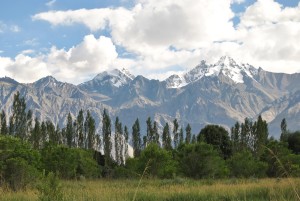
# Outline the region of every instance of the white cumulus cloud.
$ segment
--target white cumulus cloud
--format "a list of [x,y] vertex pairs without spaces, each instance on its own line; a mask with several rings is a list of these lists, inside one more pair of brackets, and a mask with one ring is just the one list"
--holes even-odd
[[85,9],[74,10],[62,11],[51,11],[37,14],[32,17],[33,20],[44,20],[49,22],[53,25],[55,26],[60,25],[65,25],[69,26],[74,24],[79,23],[86,25],[87,27],[93,31],[98,31],[96,30],[104,29],[106,25],[106,19],[110,14],[112,10],[108,8],[105,8],[101,9],[93,9],[89,10]]
[[104,36],[100,36],[97,40],[93,35],[87,35],[81,43],[73,47],[68,50],[54,48],[53,46],[47,58],[47,63],[49,66],[51,72],[56,76],[61,79],[66,79],[74,83],[74,81],[79,84],[81,76],[83,78],[89,75],[93,75],[109,68],[114,62],[117,58],[118,54],[115,47],[110,38]]
[[[293,73],[300,71],[300,18],[300,4],[295,7],[285,7],[273,0],[258,0],[246,8],[245,12],[238,14],[240,21],[235,27],[232,20],[235,15],[231,9],[232,4],[239,3],[244,3],[244,0],[197,0],[163,0],[136,0],[133,8],[112,8],[84,9],[61,11],[50,11],[36,14],[31,19],[36,20],[48,21],[52,26],[71,26],[75,24],[81,24],[90,29],[91,33],[104,30],[110,33],[110,37],[102,36],[98,38],[91,34],[85,37],[82,42],[67,50],[53,47],[48,54],[35,58],[31,58],[33,62],[37,60],[41,62],[41,68],[45,63],[48,72],[62,80],[78,83],[82,80],[89,78],[95,74],[112,67],[127,67],[135,74],[151,75],[151,77],[162,78],[171,73],[193,67],[203,59],[213,63],[224,55],[228,55],[239,61],[250,63],[270,71]],[[127,54],[134,55],[130,58],[122,58],[123,53],[117,54],[116,45],[122,47]],[[19,60],[15,58],[10,61],[15,64]]]
[[12,77],[21,82],[32,82],[42,77],[49,75],[54,75],[57,79],[77,84],[83,81],[89,77],[94,76],[95,74],[108,69],[115,65],[115,63],[120,64],[126,64],[126,61],[118,59],[117,60],[118,54],[115,47],[110,38],[101,35],[98,39],[91,35],[86,35],[81,43],[67,50],[63,49],[58,49],[53,46],[48,54],[32,57],[27,54],[32,53],[32,50],[24,51],[13,59],[0,57],[0,71],[2,75],[12,76]]
[[230,7],[230,0],[219,1],[215,0],[207,1],[203,0],[195,1],[191,0],[165,1],[151,0],[153,1],[138,1],[136,5],[131,9],[119,8],[114,9],[110,8],[96,9],[82,9],[70,11],[51,11],[34,15],[33,20],[44,20],[49,22],[55,26],[68,26],[80,23],[86,26],[92,31],[102,30],[108,28],[110,29],[113,42],[118,45],[123,47],[128,51],[138,56],[133,62],[137,66],[131,66],[131,68],[137,70],[136,73],[140,73],[139,68],[155,71],[159,68],[168,68],[173,65],[192,63],[200,61],[197,49],[209,46],[214,40],[224,40],[230,38],[234,33],[234,28],[231,19],[235,16]]
[[5,62],[1,69],[5,72],[5,75],[7,75],[15,79],[20,82],[32,82],[39,78],[49,75],[49,71],[47,70],[47,66],[45,62],[43,62],[43,58],[39,57],[32,58],[32,57],[22,54],[18,54],[13,60],[5,58],[0,58],[0,62],[2,63],[3,59]]

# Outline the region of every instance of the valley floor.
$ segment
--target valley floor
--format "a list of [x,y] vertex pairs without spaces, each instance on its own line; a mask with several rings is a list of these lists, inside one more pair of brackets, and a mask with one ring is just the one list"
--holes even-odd
[[[205,201],[230,200],[247,200],[251,201],[274,200],[278,201],[285,200],[289,201],[300,200],[299,196],[300,192],[300,179],[252,179],[242,180],[238,179],[216,180],[189,180],[179,178],[170,180],[143,180],[138,188],[139,180],[102,180],[92,181],[88,180],[78,181],[61,181],[63,196],[62,200],[83,201],[103,200],[104,201],[127,201],[134,200],[136,189],[137,191],[135,200],[152,201],[162,200],[171,201],[178,201],[201,200]],[[27,201],[38,200],[38,191],[29,189],[22,192],[13,192],[0,189],[0,201],[12,201],[21,200]]]

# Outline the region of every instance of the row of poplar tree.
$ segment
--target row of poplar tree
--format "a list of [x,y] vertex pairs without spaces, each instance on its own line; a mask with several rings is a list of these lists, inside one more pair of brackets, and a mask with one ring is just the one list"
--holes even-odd
[[69,112],[65,127],[61,129],[58,125],[54,125],[50,120],[42,121],[42,122],[36,117],[33,121],[33,115],[32,111],[26,109],[26,105],[25,98],[20,96],[18,91],[14,96],[12,107],[12,113],[7,124],[7,115],[3,109],[0,115],[1,125],[0,131],[2,135],[9,135],[14,136],[26,141],[30,142],[35,149],[39,149],[43,147],[45,143],[62,144],[72,147],[87,149],[103,150],[105,154],[105,162],[109,164],[114,161],[118,164],[124,164],[126,159],[128,156],[128,144],[132,144],[134,157],[138,157],[143,149],[150,143],[156,143],[161,147],[170,150],[174,147],[175,148],[182,142],[188,143],[197,141],[195,135],[192,136],[191,131],[191,127],[189,123],[185,129],[186,134],[184,139],[183,129],[179,127],[178,121],[175,119],[173,122],[173,138],[171,137],[169,124],[167,122],[163,128],[162,139],[159,139],[160,135],[158,129],[157,122],[152,122],[150,117],[146,120],[147,126],[147,134],[142,139],[139,119],[136,119],[132,127],[132,131],[131,142],[129,142],[129,132],[127,126],[123,126],[118,117],[116,117],[114,125],[114,136],[112,133],[112,122],[106,109],[103,111],[102,122],[102,134],[96,134],[96,123],[89,110],[84,115],[84,111],[80,110],[76,118],[74,120]]
[[[96,134],[96,122],[88,110],[85,115],[82,109],[74,120],[69,112],[65,128],[60,129],[58,125],[55,126],[50,120],[40,122],[38,118],[33,121],[31,110],[26,111],[26,105],[24,97],[20,97],[19,91],[14,96],[12,108],[12,114],[7,125],[7,116],[3,110],[1,114],[1,134],[15,136],[23,140],[29,141],[35,149],[39,149],[43,147],[45,143],[62,144],[72,147],[87,149],[104,150],[106,164],[114,162],[118,164],[125,164],[125,161],[128,156],[128,144],[132,145],[134,157],[139,157],[142,150],[146,148],[148,144],[156,144],[160,147],[166,150],[176,149],[181,143],[189,144],[198,141],[203,141],[214,146],[222,153],[224,159],[229,158],[232,154],[246,149],[251,150],[254,156],[259,158],[263,152],[264,146],[267,142],[268,138],[268,124],[259,116],[257,121],[253,122],[246,118],[243,123],[236,123],[231,129],[231,136],[223,127],[217,126],[207,126],[202,130],[198,136],[192,134],[191,127],[189,124],[184,128],[180,127],[176,118],[171,126],[167,123],[164,125],[162,135],[159,134],[158,124],[149,117],[146,122],[147,127],[146,134],[142,138],[139,120],[137,118],[132,127],[131,141],[129,143],[129,130],[127,126],[123,126],[118,117],[116,117],[114,125],[114,136],[112,133],[112,122],[107,111],[103,110],[102,123],[102,130],[101,134]],[[286,123],[281,125],[283,130],[286,130]]]
[[24,97],[20,97],[20,93],[18,91],[14,96],[12,107],[12,114],[9,118],[8,117],[9,121],[7,125],[7,117],[5,112],[3,109],[0,115],[1,125],[0,131],[2,135],[9,135],[20,138],[22,140],[28,141],[32,144],[33,148],[38,149],[42,148],[46,142],[57,144],[64,144],[70,147],[74,147],[90,149],[94,148],[96,138],[95,131],[95,121],[88,110],[84,118],[84,111],[80,109],[78,116],[74,122],[70,113],[68,114],[66,128],[60,129],[58,125],[55,126],[50,120],[42,121],[42,122],[36,117],[33,121],[33,114],[31,110],[26,111],[26,105]]

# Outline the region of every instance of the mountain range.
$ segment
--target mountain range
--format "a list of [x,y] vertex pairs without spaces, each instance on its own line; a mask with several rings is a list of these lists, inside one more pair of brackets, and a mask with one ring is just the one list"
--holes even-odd
[[[11,113],[11,107],[13,100],[13,96],[18,90],[25,98],[28,109],[33,110],[34,115],[44,120],[50,120],[54,123],[64,127],[69,111],[75,117],[80,109],[90,110],[97,123],[99,132],[101,128],[101,115],[105,107],[108,111],[112,119],[118,116],[123,124],[130,128],[138,117],[142,128],[146,128],[145,121],[150,116],[153,120],[157,121],[160,128],[167,122],[171,125],[174,118],[178,120],[181,126],[185,126],[190,123],[193,133],[198,134],[201,128],[208,124],[219,124],[228,129],[234,125],[236,121],[243,122],[246,117],[255,120],[260,113],[269,124],[269,133],[277,139],[280,134],[280,123],[282,119],[286,118],[289,130],[300,130],[300,73],[291,74],[267,72],[261,68],[256,68],[249,64],[242,64],[238,63],[228,56],[223,56],[214,64],[208,64],[204,61],[191,70],[181,75],[173,75],[163,81],[149,79],[140,75],[135,77],[125,69],[120,70],[115,69],[98,74],[91,80],[77,85],[61,82],[50,76],[41,79],[33,83],[20,83],[8,77],[0,78],[0,109],[5,111],[8,117]],[[144,129],[141,134],[145,134]]]

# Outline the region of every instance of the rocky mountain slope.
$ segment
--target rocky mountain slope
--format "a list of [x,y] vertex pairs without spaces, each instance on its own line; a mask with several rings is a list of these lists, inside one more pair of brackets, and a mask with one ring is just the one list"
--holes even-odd
[[141,127],[145,129],[145,122],[148,116],[157,121],[161,127],[167,122],[171,122],[176,117],[182,126],[191,124],[193,133],[197,134],[205,124],[220,124],[229,129],[237,120],[241,122],[247,117],[255,119],[260,114],[268,121],[271,135],[278,137],[280,132],[280,122],[283,117],[287,119],[289,129],[293,130],[300,129],[300,74],[294,74],[274,73],[265,71],[261,68],[255,68],[248,64],[239,64],[229,57],[222,57],[216,64],[207,64],[204,60],[193,69],[182,75],[173,75],[164,81],[150,80],[142,76],[134,76],[124,69],[120,70],[116,69],[98,74],[94,79],[76,86],[71,84],[59,82],[54,78],[49,76],[30,84],[23,84],[6,77],[0,79],[0,108],[5,110],[7,114],[11,113],[11,106],[14,94],[18,91],[26,98],[27,106],[34,111],[35,115],[43,119],[48,119],[63,126],[68,112],[75,116],[80,109],[90,110],[95,118],[97,123],[101,125],[101,114],[104,108],[107,108],[113,120],[118,115],[122,122],[130,128],[137,117],[140,119]]

